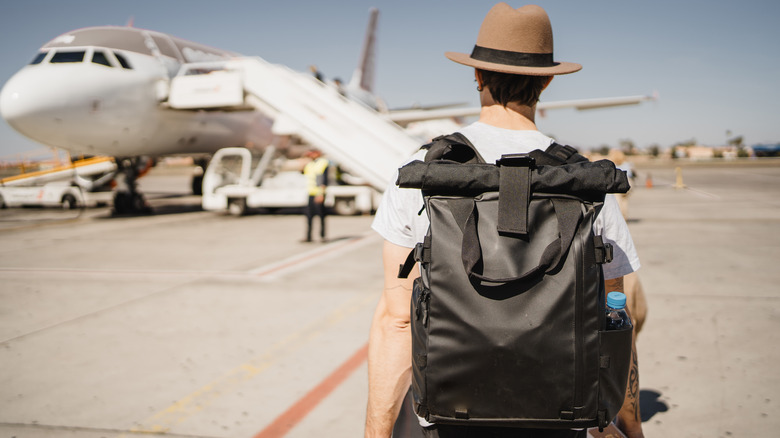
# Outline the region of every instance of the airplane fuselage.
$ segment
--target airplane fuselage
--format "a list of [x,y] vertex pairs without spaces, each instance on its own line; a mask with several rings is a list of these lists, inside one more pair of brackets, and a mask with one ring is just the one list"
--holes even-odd
[[255,110],[172,110],[166,103],[171,80],[185,63],[224,60],[239,55],[204,46],[157,32],[127,27],[96,27],[76,30],[62,35],[43,46],[34,61],[17,72],[5,85],[0,96],[0,112],[11,126],[24,135],[43,144],[64,149],[76,154],[99,155],[123,157],[205,153],[210,154],[223,147],[248,144],[264,145],[271,141],[270,127],[273,121]]

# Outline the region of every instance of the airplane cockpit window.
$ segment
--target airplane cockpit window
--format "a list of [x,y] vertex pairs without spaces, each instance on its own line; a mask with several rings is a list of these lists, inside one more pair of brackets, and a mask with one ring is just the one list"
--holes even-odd
[[39,52],[35,57],[30,63],[30,65],[35,65],[41,63],[47,54],[47,52]]
[[126,69],[132,69],[132,68],[124,56],[123,56],[118,53],[114,52],[114,54],[121,66]]
[[93,54],[92,59],[92,63],[98,64],[106,66],[111,67],[111,65],[105,54],[101,51],[95,51]]
[[85,53],[85,51],[57,51],[53,56],[50,61],[50,63],[79,63],[83,61]]

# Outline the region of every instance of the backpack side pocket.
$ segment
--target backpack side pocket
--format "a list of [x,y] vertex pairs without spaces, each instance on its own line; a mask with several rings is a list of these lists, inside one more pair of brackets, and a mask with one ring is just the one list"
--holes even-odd
[[426,373],[427,365],[428,335],[428,327],[430,290],[424,286],[422,279],[419,277],[414,280],[411,307],[412,356],[412,384],[414,403],[414,410],[420,416],[425,417],[427,413]]
[[600,343],[599,398],[599,427],[606,427],[615,417],[623,405],[630,367],[632,338],[632,328],[622,330],[604,331],[599,332]]

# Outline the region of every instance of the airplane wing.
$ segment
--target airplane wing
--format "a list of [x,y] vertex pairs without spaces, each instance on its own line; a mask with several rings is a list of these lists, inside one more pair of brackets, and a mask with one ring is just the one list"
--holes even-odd
[[480,107],[462,107],[460,108],[417,109],[390,111],[385,115],[388,119],[402,126],[407,126],[409,123],[441,119],[467,117],[480,115]]
[[[540,102],[537,106],[537,110],[541,112],[552,109],[573,108],[579,110],[583,110],[640,104],[642,101],[655,100],[658,98],[657,94],[651,95],[643,95],[619,97],[546,102]],[[416,109],[408,110],[390,111],[386,116],[391,120],[402,126],[415,122],[439,119],[478,116],[480,111],[480,107],[462,107],[458,108]]]
[[652,95],[643,95],[607,98],[600,98],[576,100],[547,102],[540,102],[537,106],[537,110],[544,110],[566,108],[574,108],[578,110],[586,110],[620,106],[637,105],[644,101],[653,100],[658,100],[657,92]]

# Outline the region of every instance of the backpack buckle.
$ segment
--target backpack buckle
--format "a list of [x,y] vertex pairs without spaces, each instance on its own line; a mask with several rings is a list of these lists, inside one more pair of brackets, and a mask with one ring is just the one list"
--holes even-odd
[[497,166],[520,167],[527,167],[532,169],[535,168],[536,160],[527,153],[519,153],[515,154],[510,154],[502,155],[500,159],[496,161]]
[[604,256],[605,263],[611,263],[613,260],[613,245],[609,243],[605,243],[604,250],[605,248],[605,258]]
[[608,243],[605,243],[600,235],[593,235],[596,263],[601,264],[610,263],[612,262],[614,253],[612,244]]
[[424,260],[424,244],[422,243],[417,243],[414,248],[413,251],[413,256],[416,262],[423,262]]

